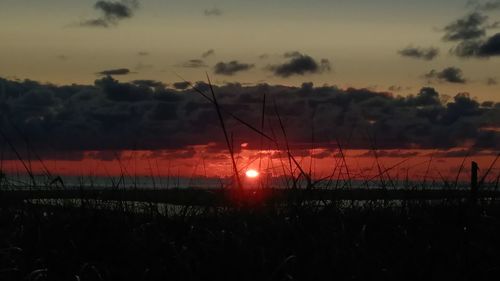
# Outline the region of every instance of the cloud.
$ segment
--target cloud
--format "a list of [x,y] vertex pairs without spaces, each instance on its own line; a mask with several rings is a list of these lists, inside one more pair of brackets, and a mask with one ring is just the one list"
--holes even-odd
[[202,53],[201,57],[204,58],[206,58],[215,54],[215,51],[212,49],[207,50],[206,52]]
[[80,23],[81,26],[102,27],[108,27],[117,25],[119,21],[124,19],[131,18],[134,10],[138,9],[139,5],[137,0],[106,1],[101,0],[94,3],[94,9],[98,10],[102,15],[98,18],[86,20]]
[[116,69],[104,70],[97,73],[99,75],[107,76],[116,75],[126,75],[131,73],[131,71],[129,69],[125,68],[120,68]]
[[204,15],[207,16],[221,16],[223,14],[222,10],[219,9],[214,7],[215,8],[209,9],[205,9],[204,11]]
[[96,2],[94,6],[96,9],[101,10],[104,14],[105,18],[117,19],[128,18],[132,16],[132,9],[138,7],[138,1],[124,1],[120,2],[104,1],[101,0]]
[[[188,150],[191,146],[212,144],[210,153],[225,153],[224,137],[221,133],[219,121],[214,106],[185,84],[173,83],[172,89],[160,81],[148,80],[137,80],[130,82],[121,82],[107,76],[97,80],[91,85],[60,85],[44,84],[34,81],[17,81],[0,79],[6,97],[0,104],[4,118],[0,119],[0,126],[16,146],[24,145],[23,138],[16,132],[21,131],[30,141],[33,149],[43,155],[56,151],[62,155],[71,152],[139,150]],[[311,125],[315,127],[315,147],[320,151],[333,151],[337,146],[335,140],[348,141],[347,149],[370,149],[372,144],[367,137],[367,131],[376,141],[377,150],[429,149],[445,149],[468,146],[478,150],[500,150],[500,131],[486,128],[500,128],[500,103],[490,103],[483,105],[466,94],[459,94],[446,103],[441,102],[442,97],[434,88],[424,88],[416,93],[406,96],[394,96],[385,92],[351,88],[343,89],[333,86],[314,86],[311,82],[299,87],[265,84],[245,86],[237,83],[233,83],[214,87],[220,106],[246,122],[258,127],[261,121],[263,92],[269,101],[275,101],[286,127],[287,135],[292,149],[310,149]],[[224,113],[227,129],[231,131],[237,143],[249,143],[247,149],[259,148],[259,135]],[[272,135],[271,129],[279,132],[279,125],[272,103],[266,109],[266,133]],[[200,82],[196,86],[204,91],[208,91],[206,83]],[[278,134],[277,139],[283,145],[283,139]],[[315,117],[311,120],[311,112],[315,112]]]
[[432,47],[427,48],[415,47],[410,46],[405,48],[398,51],[398,52],[401,56],[425,60],[429,61],[434,59],[439,53],[439,49]]
[[[449,52],[457,56],[466,58],[470,57],[483,58],[487,58],[500,55],[500,32],[490,36],[487,35],[487,29],[497,28],[499,24],[498,22],[488,23],[488,17],[478,10],[476,10],[466,16],[451,23],[444,28],[445,33],[443,36],[443,41],[456,42],[456,45]],[[489,2],[484,5],[493,7],[494,2]]]
[[247,71],[254,67],[254,65],[252,64],[241,63],[235,60],[228,62],[221,62],[217,63],[214,67],[214,73],[222,75],[226,75],[231,76],[239,72],[246,71]]
[[478,49],[476,55],[479,56],[485,56],[487,57],[492,56],[496,56],[500,55],[500,33],[497,33],[478,46]]
[[484,23],[485,24],[488,17],[478,12],[474,12],[469,14],[462,18],[458,19],[444,27],[444,31],[443,40],[448,41],[459,41],[476,39],[481,37],[485,35]]
[[206,65],[204,61],[200,59],[192,59],[176,66],[188,68],[199,68],[206,67],[209,65]]
[[500,32],[488,38],[483,40],[467,41],[462,41],[455,47],[451,51],[452,53],[460,57],[473,57],[486,58],[494,56],[500,56]]
[[269,66],[268,69],[272,71],[274,75],[285,78],[289,77],[293,75],[298,75],[315,74],[320,73],[331,70],[330,62],[326,59],[321,59],[319,63],[310,56],[295,51],[283,54],[285,58],[289,59],[288,61],[282,64]]
[[144,51],[140,51],[136,54],[139,56],[148,56],[151,54],[148,52]]
[[432,79],[436,79],[447,82],[452,83],[466,83],[466,79],[463,76],[462,70],[460,68],[454,67],[448,67],[440,71],[432,70],[424,76],[427,78]]

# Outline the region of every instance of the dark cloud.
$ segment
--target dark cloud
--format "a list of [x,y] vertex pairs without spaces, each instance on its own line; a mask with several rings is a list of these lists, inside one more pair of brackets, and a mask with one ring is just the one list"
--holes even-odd
[[138,1],[136,0],[107,1],[100,0],[102,1],[97,1],[94,5],[95,9],[102,13],[102,16],[98,18],[86,20],[80,23],[81,26],[106,27],[117,25],[119,21],[129,18],[133,17],[133,11],[139,7]]
[[201,57],[204,58],[206,58],[215,54],[215,51],[212,49],[207,50],[206,52],[202,53]]
[[199,59],[192,59],[190,60],[179,65],[179,66],[189,68],[198,68],[207,67],[207,66],[203,60]]
[[217,63],[214,67],[214,73],[222,75],[226,75],[230,76],[235,74],[238,72],[247,71],[254,67],[254,65],[252,64],[241,63],[238,61],[232,61],[228,62],[221,62]]
[[204,15],[207,16],[221,16],[223,14],[222,10],[219,9],[214,7],[215,8],[209,9],[205,9],[204,11]]
[[452,53],[460,57],[480,57],[485,58],[493,56],[500,56],[500,32],[488,38],[483,40],[467,41],[462,41],[455,47],[451,51]]
[[136,54],[139,56],[148,56],[151,54],[148,52],[144,51],[140,51]]
[[155,105],[153,110],[152,110],[150,115],[150,119],[155,120],[165,121],[166,120],[175,120],[177,117],[177,106],[173,103],[160,102]]
[[151,88],[151,82],[147,82],[147,84],[145,84],[144,80],[138,80],[142,82],[140,82],[126,83],[121,83],[113,79],[110,75],[99,80],[96,80],[95,85],[102,89],[108,99],[112,101],[122,101],[131,102],[144,100],[148,99],[153,95],[153,91]]
[[429,61],[434,59],[439,53],[439,49],[432,47],[427,48],[415,47],[410,46],[405,48],[398,51],[398,52],[401,56],[419,59],[425,60]]
[[481,46],[481,42],[477,40],[467,40],[460,42],[454,47],[450,50],[450,53],[459,57],[467,58],[468,57],[476,57],[477,55],[478,50]]
[[497,33],[491,37],[486,40],[486,41],[479,45],[477,52],[478,57],[479,56],[483,56],[487,57],[492,56],[496,56],[500,55],[500,33]]
[[105,18],[115,18],[117,19],[128,18],[132,16],[132,9],[138,7],[137,1],[124,1],[120,2],[104,1],[97,1],[94,6],[98,10],[103,11]]
[[116,69],[104,70],[97,73],[99,75],[107,76],[110,75],[126,75],[131,73],[129,69],[125,68],[120,68]]
[[[466,16],[451,23],[444,28],[444,33],[443,40],[458,43],[449,52],[459,57],[471,57],[486,58],[500,55],[500,33],[497,33],[491,36],[487,36],[487,29],[497,28],[500,22],[488,23],[488,16],[484,15],[478,8],[476,11]],[[481,7],[489,6],[493,7],[494,2],[488,2]]]
[[447,82],[452,83],[466,83],[466,79],[463,77],[463,73],[461,69],[456,67],[448,67],[440,71],[432,70],[424,76],[427,78],[432,79],[438,79],[438,80]]
[[269,70],[273,71],[274,75],[286,78],[295,75],[315,74],[331,70],[330,62],[326,59],[322,59],[319,63],[310,56],[303,54],[299,52],[295,51],[296,52],[289,52],[284,54],[285,59],[286,58],[290,60],[282,64],[278,65],[273,65],[268,67]]
[[486,23],[487,17],[481,13],[477,12],[473,12],[464,17],[457,20],[447,25],[444,29],[445,34],[443,36],[443,40],[448,41],[457,41],[470,40],[477,39],[485,35],[484,23]]
[[[103,77],[91,85],[58,85],[44,84],[33,81],[16,81],[0,79],[0,88],[4,89],[4,97],[0,100],[1,114],[0,125],[16,146],[24,147],[23,137],[19,136],[18,129],[29,139],[34,149],[44,156],[56,150],[61,156],[71,152],[94,151],[151,150],[177,150],[188,151],[191,146],[212,144],[213,153],[225,152],[224,140],[217,115],[212,105],[188,86],[175,83],[171,89],[163,83],[151,80],[136,80],[128,83],[120,82],[110,77]],[[309,82],[300,87],[267,84],[247,86],[236,83],[220,86],[214,85],[214,90],[225,113],[229,112],[259,128],[263,93],[271,101],[275,101],[287,131],[288,139],[293,149],[308,149],[310,145],[312,124],[315,132],[315,146],[319,155],[313,156],[320,158],[337,147],[335,140],[348,141],[347,148],[370,149],[373,143],[366,135],[369,134],[379,150],[418,149],[446,149],[468,145],[477,150],[500,150],[500,103],[480,103],[466,94],[459,94],[446,103],[441,102],[442,97],[434,88],[424,88],[414,95],[394,96],[385,92],[377,92],[366,89],[342,89],[332,86],[315,86]],[[249,142],[248,148],[259,147],[259,135],[224,113],[227,129],[231,131],[237,143]],[[271,129],[279,132],[279,125],[271,102],[266,111],[266,133],[272,136]],[[203,91],[208,91],[208,84],[200,82],[196,86]],[[113,155],[107,154],[94,157],[110,159]],[[284,140],[278,135],[276,140],[282,144]],[[312,111],[315,117],[311,119]]]

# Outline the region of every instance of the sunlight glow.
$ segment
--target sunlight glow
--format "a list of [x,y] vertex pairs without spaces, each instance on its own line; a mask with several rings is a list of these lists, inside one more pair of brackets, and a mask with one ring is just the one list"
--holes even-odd
[[249,170],[247,170],[245,174],[246,174],[246,177],[253,178],[255,178],[259,176],[259,172],[255,170],[251,169]]

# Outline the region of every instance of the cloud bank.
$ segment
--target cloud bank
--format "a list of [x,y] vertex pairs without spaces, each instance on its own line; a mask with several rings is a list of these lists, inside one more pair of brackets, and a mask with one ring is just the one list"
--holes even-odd
[[[374,140],[378,149],[445,149],[468,146],[478,150],[500,150],[500,103],[488,102],[480,103],[463,93],[457,95],[448,103],[443,103],[440,95],[434,88],[423,88],[414,95],[405,97],[363,89],[342,89],[332,86],[315,87],[309,82],[299,87],[263,84],[252,86],[243,86],[239,84],[229,84],[213,87],[219,102],[224,109],[227,128],[232,134],[236,142],[247,142],[249,150],[259,148],[259,135],[225,113],[230,112],[250,124],[260,128],[263,94],[270,101],[275,102],[285,126],[290,144],[295,148],[310,147],[311,126],[315,125],[315,147],[327,149],[336,147],[336,139],[348,142],[348,148],[370,149]],[[95,81],[95,85],[71,85],[59,86],[31,81],[16,81],[0,79],[1,88],[0,103],[1,113],[0,126],[13,143],[20,147],[27,138],[34,149],[48,156],[52,150],[60,154],[65,152],[175,149],[187,149],[192,146],[212,144],[212,151],[225,152],[224,141],[217,115],[212,104],[188,87],[186,83],[175,83],[171,89],[160,82],[149,80],[140,80],[124,83],[107,76]],[[273,103],[269,102],[265,111],[266,121],[264,132],[269,135],[280,130]],[[195,86],[208,94],[208,85],[199,81]],[[283,145],[284,139],[277,133],[276,140]]]

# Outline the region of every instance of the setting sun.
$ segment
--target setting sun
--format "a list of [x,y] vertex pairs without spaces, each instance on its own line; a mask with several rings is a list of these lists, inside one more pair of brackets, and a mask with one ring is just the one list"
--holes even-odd
[[259,172],[255,170],[251,169],[252,170],[247,170],[245,174],[246,174],[246,177],[253,178],[255,178],[259,176]]

